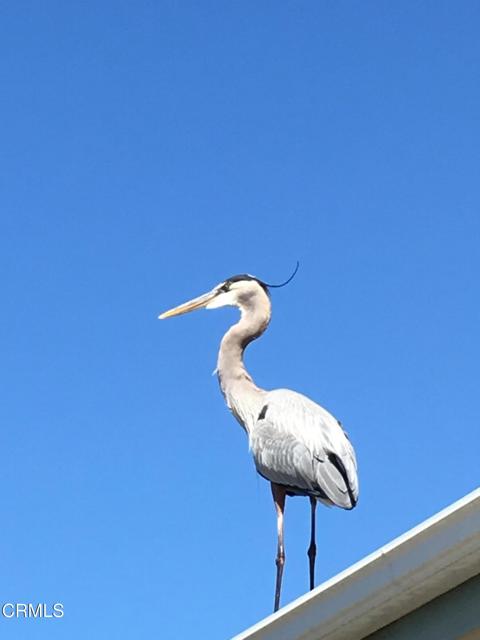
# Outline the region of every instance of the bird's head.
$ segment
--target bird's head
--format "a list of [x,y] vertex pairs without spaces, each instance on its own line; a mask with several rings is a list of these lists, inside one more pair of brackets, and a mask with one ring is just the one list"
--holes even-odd
[[163,313],[159,317],[159,319],[164,319],[187,313],[201,308],[214,309],[226,306],[235,306],[243,310],[257,305],[260,303],[269,304],[268,288],[266,284],[253,276],[246,274],[231,277],[215,286],[212,290],[204,294],[186,302]]
[[296,269],[287,281],[279,285],[270,285],[251,275],[247,274],[235,275],[220,283],[208,292],[161,314],[158,319],[164,319],[187,313],[202,308],[213,309],[228,306],[236,306],[242,311],[253,310],[260,306],[270,310],[269,287],[277,287],[286,285],[294,276],[299,267],[297,262]]

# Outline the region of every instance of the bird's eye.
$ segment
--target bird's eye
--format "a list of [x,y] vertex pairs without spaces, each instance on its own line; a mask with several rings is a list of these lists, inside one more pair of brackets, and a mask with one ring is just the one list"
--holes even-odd
[[230,288],[230,284],[229,282],[225,282],[220,288],[219,290],[222,292],[228,292]]

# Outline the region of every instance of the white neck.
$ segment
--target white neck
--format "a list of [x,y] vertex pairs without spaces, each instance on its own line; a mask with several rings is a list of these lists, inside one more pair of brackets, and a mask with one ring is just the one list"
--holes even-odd
[[246,347],[250,342],[261,336],[267,327],[271,316],[271,305],[267,294],[262,292],[247,305],[239,305],[241,312],[241,320],[227,331],[221,342],[217,365],[217,372],[221,390],[225,397],[227,404],[235,416],[248,432],[253,421],[255,421],[262,407],[262,403],[265,391],[256,386],[246,369],[243,360],[243,354]]

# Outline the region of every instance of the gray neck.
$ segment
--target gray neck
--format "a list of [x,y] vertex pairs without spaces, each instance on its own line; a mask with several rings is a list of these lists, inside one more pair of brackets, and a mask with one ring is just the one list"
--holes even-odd
[[256,386],[246,369],[243,360],[243,354],[246,347],[250,342],[261,336],[267,327],[270,319],[270,302],[266,294],[263,303],[241,308],[241,320],[228,330],[221,341],[217,365],[217,373],[221,389],[225,397],[227,404],[241,424],[249,432],[253,421],[255,421],[262,407],[265,391]]

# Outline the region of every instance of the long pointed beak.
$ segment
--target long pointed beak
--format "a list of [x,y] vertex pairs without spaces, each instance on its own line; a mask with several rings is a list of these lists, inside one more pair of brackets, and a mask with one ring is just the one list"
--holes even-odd
[[192,311],[198,309],[205,307],[217,294],[216,289],[211,291],[187,302],[169,310],[159,315],[158,319],[164,319],[187,313]]

